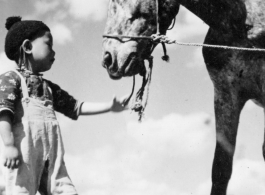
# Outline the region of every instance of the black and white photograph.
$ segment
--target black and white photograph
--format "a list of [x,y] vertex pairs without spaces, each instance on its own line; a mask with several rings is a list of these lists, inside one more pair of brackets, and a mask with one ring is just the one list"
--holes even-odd
[[265,145],[264,134],[265,77],[265,0],[0,0],[0,195],[174,195],[265,195]]

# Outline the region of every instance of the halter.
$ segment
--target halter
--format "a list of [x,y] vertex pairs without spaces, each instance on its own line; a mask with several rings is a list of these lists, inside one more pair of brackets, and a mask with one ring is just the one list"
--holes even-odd
[[[145,75],[143,75],[143,80],[142,85],[138,92],[137,91],[136,97],[134,101],[134,105],[130,108],[139,114],[139,121],[141,121],[144,114],[145,106],[146,108],[149,92],[149,87],[151,82],[151,78],[153,63],[153,56],[150,56],[157,45],[157,44],[161,43],[163,48],[164,54],[162,57],[163,60],[167,61],[169,60],[169,56],[167,54],[166,49],[165,42],[161,41],[161,37],[165,36],[160,34],[159,13],[159,0],[156,0],[156,24],[157,28],[156,30],[156,34],[149,36],[133,36],[123,35],[103,34],[104,39],[105,38],[111,38],[120,40],[124,38],[126,38],[132,40],[140,40],[144,39],[149,40],[152,44],[151,48],[147,56],[145,56],[144,60],[148,60],[149,64],[150,65],[145,65]],[[135,86],[135,76],[133,76],[133,87],[130,96],[123,102],[123,106],[127,105],[129,102],[133,94]],[[145,89],[146,89],[147,93],[144,104],[143,101],[143,97]],[[174,25],[175,21],[174,19],[174,22],[171,28],[172,29]]]
[[[153,51],[157,45],[157,44],[161,43],[163,48],[164,56],[162,56],[162,59],[165,61],[169,61],[169,57],[167,54],[167,52],[165,42],[161,41],[161,36],[163,36],[160,32],[159,13],[159,0],[156,0],[156,34],[154,34],[150,36],[135,36],[121,35],[107,34],[103,34],[103,38],[111,38],[120,40],[124,38],[126,38],[132,40],[139,40],[144,39],[149,40],[152,44],[150,51],[148,55],[145,59],[149,60]],[[173,28],[175,23],[175,19],[174,19],[172,27],[169,29],[168,30],[172,29]]]

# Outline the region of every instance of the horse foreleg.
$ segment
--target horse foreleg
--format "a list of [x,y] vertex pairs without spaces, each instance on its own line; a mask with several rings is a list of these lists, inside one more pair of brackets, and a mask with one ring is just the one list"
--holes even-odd
[[242,109],[245,102],[239,99],[237,95],[231,92],[221,92],[216,90],[215,95],[215,107],[216,129],[216,146],[213,164],[212,171],[212,186],[211,195],[226,195],[227,186],[231,176],[232,170],[233,157],[235,149],[237,132],[238,125],[240,113]]

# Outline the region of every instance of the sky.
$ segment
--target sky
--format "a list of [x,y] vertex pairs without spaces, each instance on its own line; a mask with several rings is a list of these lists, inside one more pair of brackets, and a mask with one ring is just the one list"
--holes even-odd
[[[213,85],[208,74],[203,60],[201,48],[173,45],[167,46],[170,59],[168,63],[161,60],[163,53],[161,47],[157,47],[153,54],[154,58],[154,65],[148,103],[143,121],[140,124],[136,113],[129,111],[117,114],[111,113],[92,116],[80,116],[76,122],[59,114],[57,116],[60,123],[66,152],[65,159],[68,172],[79,194],[108,195],[188,195],[192,194],[201,195],[210,194],[211,184],[211,169],[215,146],[215,126],[213,96]],[[102,37],[107,15],[108,0],[56,0],[0,0],[0,70],[2,72],[15,64],[6,58],[4,51],[4,41],[7,31],[4,26],[7,16],[20,16],[24,19],[41,20],[50,27],[54,40],[54,49],[56,53],[56,60],[51,70],[43,74],[45,78],[57,84],[81,101],[98,102],[110,102],[114,95],[120,97],[131,92],[132,84],[132,78],[126,78],[116,81],[110,79],[106,71],[102,66]],[[228,189],[228,195],[260,195],[265,193],[265,166],[262,154],[262,148],[264,133],[263,110],[250,101],[246,105],[241,114],[232,176]],[[182,6],[177,17],[175,27],[167,33],[170,38],[182,42],[193,42],[202,43],[209,27]],[[0,173],[0,187],[4,183],[1,171]],[[139,75],[136,80],[138,88],[141,83]]]

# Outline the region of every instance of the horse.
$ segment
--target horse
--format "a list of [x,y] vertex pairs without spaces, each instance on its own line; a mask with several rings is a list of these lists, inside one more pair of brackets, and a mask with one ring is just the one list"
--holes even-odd
[[[227,187],[232,174],[233,158],[235,150],[239,119],[241,111],[248,100],[252,100],[259,105],[264,108],[265,88],[265,56],[263,52],[257,52],[259,48],[264,48],[265,44],[265,14],[263,11],[265,7],[265,2],[261,0],[147,0],[143,1],[135,0],[109,0],[108,15],[104,32],[103,45],[103,60],[102,65],[107,71],[111,79],[119,79],[139,74],[146,75],[146,67],[144,61],[150,58],[151,53],[158,44],[161,36],[166,34],[167,30],[178,13],[180,5],[184,6],[190,11],[203,20],[209,27],[203,44],[218,46],[223,45],[233,48],[240,48],[238,49],[226,49],[207,47],[203,47],[202,52],[209,75],[214,87],[214,104],[216,127],[216,144],[212,169],[212,182],[211,195],[225,195],[227,191]],[[265,144],[263,143],[262,150],[265,159]]]

